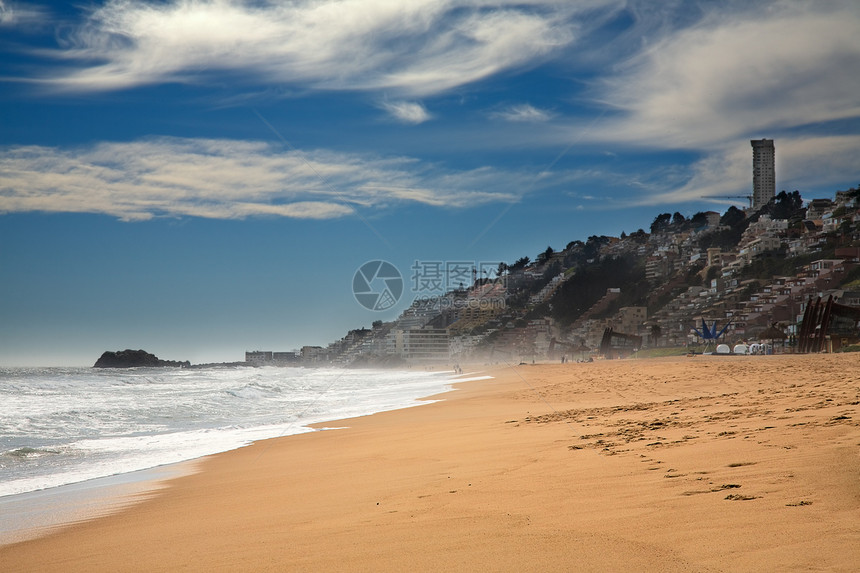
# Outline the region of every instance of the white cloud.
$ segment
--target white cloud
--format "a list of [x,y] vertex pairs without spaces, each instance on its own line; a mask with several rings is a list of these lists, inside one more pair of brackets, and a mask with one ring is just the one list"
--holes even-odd
[[5,2],[0,0],[0,25],[6,25],[14,23],[16,15],[14,11],[10,8],[6,6]]
[[[777,146],[777,189],[793,190],[841,183],[860,166],[860,136],[838,135],[853,131],[849,123],[860,116],[860,4],[852,0],[835,0],[810,3],[777,0],[770,2],[700,3],[691,8],[688,3],[660,4],[631,2],[630,9],[637,23],[605,51],[615,57],[627,53],[627,60],[606,63],[608,74],[594,82],[590,95],[608,111],[596,124],[570,123],[566,132],[585,142],[657,150],[685,150],[702,156],[688,167],[680,159],[675,172],[648,175],[633,204],[651,205],[698,201],[702,198],[750,194],[752,183],[750,139],[774,138]],[[547,136],[557,138],[557,132],[547,132]]]
[[[836,142],[823,136],[830,125],[859,117],[860,106],[860,4],[853,0],[700,3],[603,0],[576,3],[559,0],[412,0],[298,0],[289,3],[264,0],[109,0],[92,10],[86,24],[65,35],[63,49],[55,53],[63,65],[43,82],[53,89],[99,91],[166,82],[197,82],[224,71],[285,90],[370,90],[393,96],[379,106],[397,120],[414,126],[433,118],[418,100],[497,74],[528,68],[562,55],[576,70],[585,65],[606,75],[591,84],[592,103],[605,106],[606,114],[579,124],[525,103],[497,111],[490,116],[520,125],[494,125],[478,135],[471,130],[458,139],[490,150],[503,146],[573,146],[607,143],[617,151],[629,146],[653,149],[685,149],[704,157],[688,169],[680,162],[675,173],[628,177],[648,203],[695,199],[704,195],[740,194],[750,187],[748,139],[766,137],[776,139],[782,174],[789,175],[786,152],[801,141]],[[303,202],[334,204],[341,210],[407,200],[442,205],[463,205],[478,201],[509,200],[522,194],[509,185],[470,186],[463,183],[481,172],[454,174],[456,186],[442,186],[440,170],[402,160],[362,158],[316,152],[312,155],[335,173],[336,188],[353,190],[334,198],[317,179],[279,195],[275,192],[250,204]],[[199,189],[207,174],[219,172],[204,162],[188,184],[194,163],[154,170],[143,183]],[[579,41],[609,38],[616,26],[603,26],[623,8],[635,23],[606,43],[583,44]],[[803,161],[807,179],[827,180],[830,159],[811,152],[821,162]],[[836,155],[842,173],[857,171],[847,149]],[[250,170],[255,176],[280,181],[278,170],[267,165]],[[225,200],[230,216],[242,216],[236,199]],[[307,211],[333,217],[340,211],[317,206]],[[287,159],[263,145],[262,157]],[[345,166],[364,175],[351,177],[338,169]],[[564,176],[550,165],[554,182]],[[158,209],[141,208],[141,213],[158,214]],[[534,178],[527,179],[523,188],[534,188]],[[804,126],[803,139],[791,131]],[[529,123],[545,121],[540,131]],[[282,213],[305,213],[280,207]],[[504,190],[481,194],[480,189]]]
[[[844,181],[846,175],[857,174],[860,163],[860,135],[846,136],[786,137],[775,140],[777,191],[805,190],[811,188],[838,184]],[[668,204],[701,200],[704,196],[717,198],[752,194],[752,151],[748,140],[740,144],[730,144],[714,150],[705,157],[691,166],[691,174],[687,182],[678,188],[668,192],[650,194],[636,200],[634,204],[645,205]]]
[[834,185],[844,181],[846,176],[859,178],[851,184],[860,183],[860,135],[840,136],[792,137],[776,140],[776,153],[777,190],[793,191],[797,189],[802,191],[811,187]]
[[18,3],[9,4],[0,0],[0,27],[4,26],[27,27],[40,26],[47,18],[47,14],[44,9],[36,6],[23,6]]
[[428,121],[433,117],[428,112],[421,103],[404,101],[398,102],[389,102],[385,101],[380,106],[393,116],[397,120],[404,123],[415,125]]
[[652,186],[647,193],[633,202],[639,205],[658,205],[700,200],[706,197],[717,197],[750,193],[752,181],[752,158],[751,149],[747,141],[747,145],[729,145],[711,152],[691,166],[688,181],[683,185],[670,191],[659,192]]
[[529,104],[522,104],[509,107],[499,111],[492,112],[490,116],[497,119],[514,122],[541,122],[549,120],[553,115],[549,112],[536,108]]
[[808,3],[778,2],[765,5],[755,3],[745,6],[730,4],[718,8],[690,27],[670,31],[626,63],[619,73],[601,83],[600,98],[620,113],[616,119],[604,123],[600,136],[604,140],[628,142],[650,146],[706,148],[788,127],[857,117],[860,112],[860,38],[860,4],[851,1]]
[[319,150],[306,153],[295,151],[286,152],[267,143],[250,141],[159,138],[125,143],[102,143],[94,146],[66,149],[36,146],[14,146],[3,149],[0,158],[0,212],[85,212],[110,214],[125,220],[142,220],[163,216],[188,216],[221,219],[266,216],[319,219],[339,217],[354,213],[357,207],[380,208],[406,202],[453,208],[518,200],[525,176],[484,168],[454,173],[407,158],[378,158]]
[[194,81],[205,77],[207,72],[227,70],[271,83],[298,84],[318,89],[343,90],[385,90],[404,95],[429,95],[472,82],[498,72],[541,62],[575,41],[576,15],[605,5],[616,6],[619,0],[595,0],[576,4],[549,0],[528,2],[477,0],[411,0],[407,3],[387,0],[339,0],[280,2],[240,0],[176,0],[165,2],[110,0],[93,10],[87,22],[66,37],[67,42],[56,55],[77,68],[61,70],[44,82],[55,88],[84,91],[121,89],[145,84]]

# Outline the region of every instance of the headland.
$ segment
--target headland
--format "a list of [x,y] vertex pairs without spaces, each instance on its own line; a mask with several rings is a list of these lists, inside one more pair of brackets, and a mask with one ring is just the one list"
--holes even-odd
[[94,364],[93,368],[122,368],[145,367],[188,367],[191,365],[189,361],[181,361],[163,360],[152,354],[143,350],[135,350],[128,349],[119,351],[105,351]]

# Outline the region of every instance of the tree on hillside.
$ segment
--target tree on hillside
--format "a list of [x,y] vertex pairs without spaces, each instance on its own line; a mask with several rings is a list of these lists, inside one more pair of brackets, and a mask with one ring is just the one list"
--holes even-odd
[[672,217],[670,213],[664,213],[657,216],[652,223],[650,229],[652,233],[658,233],[666,230],[667,229]]
[[649,336],[650,336],[652,346],[658,346],[658,342],[662,334],[662,329],[659,324],[651,324]]
[[694,229],[700,229],[708,226],[708,218],[706,212],[697,212],[688,221],[689,225]]
[[551,246],[548,246],[546,250],[538,255],[537,259],[537,263],[540,264],[546,263],[550,259],[554,253],[554,251]]
[[746,218],[746,216],[743,211],[732,205],[727,210],[722,216],[720,220],[720,225],[731,227],[735,227],[741,224]]
[[610,238],[604,235],[599,236],[595,235],[588,237],[585,245],[584,254],[586,260],[595,259],[597,258],[601,248],[610,243]]
[[639,244],[644,244],[648,238],[648,234],[641,228],[636,231],[630,234],[629,238],[633,240]]
[[741,238],[743,233],[747,228],[752,220],[747,218],[741,210],[731,205],[720,221],[721,226],[728,227],[703,235],[698,241],[700,249],[719,248],[725,251],[729,251],[734,250]]
[[679,212],[675,212],[672,217],[671,225],[678,228],[683,227],[687,221],[684,215]]
[[[551,300],[553,318],[564,324],[570,324],[604,296],[608,288],[621,288],[622,298],[617,302],[619,306],[632,306],[646,297],[650,287],[645,279],[644,266],[635,255],[626,257],[609,257],[597,263],[583,267],[561,285]],[[613,309],[607,309],[610,313]]]
[[512,264],[507,266],[509,271],[514,272],[520,270],[524,268],[528,265],[530,261],[529,257],[526,256],[519,259]]
[[790,194],[783,190],[771,200],[763,209],[773,219],[784,219],[801,218],[805,213],[802,198],[799,191],[795,190]]

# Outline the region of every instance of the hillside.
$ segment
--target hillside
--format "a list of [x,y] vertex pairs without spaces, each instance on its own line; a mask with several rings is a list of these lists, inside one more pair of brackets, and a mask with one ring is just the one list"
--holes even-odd
[[[816,199],[805,205],[798,191],[780,193],[756,212],[730,207],[723,213],[701,212],[687,218],[679,212],[658,214],[649,228],[614,236],[594,236],[572,241],[558,251],[549,246],[532,261],[528,255],[498,266],[496,274],[435,298],[416,300],[397,320],[354,331],[325,348],[316,347],[295,355],[299,362],[349,364],[387,364],[393,355],[402,363],[556,359],[595,352],[609,328],[644,348],[683,347],[702,342],[694,330],[704,322],[725,328],[725,341],[756,340],[766,329],[791,348],[808,300],[831,296],[845,305],[860,305],[860,190],[837,191],[834,199]],[[860,339],[857,323],[841,324],[836,346]]]

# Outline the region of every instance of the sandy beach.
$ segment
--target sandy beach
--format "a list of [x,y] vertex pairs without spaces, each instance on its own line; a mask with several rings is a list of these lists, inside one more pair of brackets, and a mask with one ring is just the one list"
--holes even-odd
[[178,478],[151,497],[116,514],[72,525],[39,539],[0,547],[0,569],[5,571],[505,571],[860,571],[860,354],[738,357],[695,357],[499,367],[486,371],[493,379],[463,383],[431,404],[328,424],[339,429],[264,441],[202,460],[199,473]]

